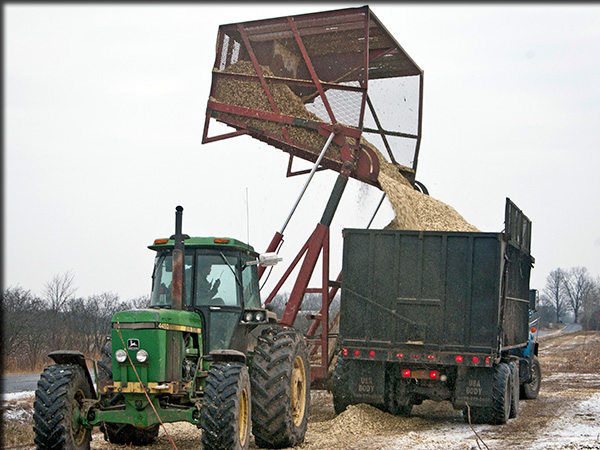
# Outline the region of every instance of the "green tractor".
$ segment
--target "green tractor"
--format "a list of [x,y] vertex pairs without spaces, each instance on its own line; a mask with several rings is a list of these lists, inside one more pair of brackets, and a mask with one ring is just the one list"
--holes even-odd
[[89,450],[93,426],[99,426],[106,440],[115,444],[147,445],[155,441],[162,423],[186,421],[201,429],[203,449],[248,449],[251,429],[258,447],[277,448],[295,446],[303,442],[307,426],[310,394],[310,369],[305,337],[294,328],[278,325],[276,314],[261,307],[257,266],[277,264],[276,254],[258,254],[247,244],[228,238],[192,238],[181,233],[182,207],[177,206],[175,234],[168,239],[157,239],[149,248],[156,252],[150,308],[118,312],[112,317],[112,331],[92,376],[86,365],[86,358],[78,351],[56,351],[48,355],[55,363],[44,370],[38,383],[34,406],[34,440],[39,450]]

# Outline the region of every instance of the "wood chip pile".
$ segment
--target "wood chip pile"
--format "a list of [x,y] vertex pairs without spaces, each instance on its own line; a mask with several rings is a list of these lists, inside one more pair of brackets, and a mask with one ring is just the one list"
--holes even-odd
[[[220,77],[217,82],[214,92],[214,100],[227,104],[256,109],[268,112],[274,112],[262,86],[258,80],[248,80]],[[279,113],[299,118],[322,122],[321,118],[307,110],[301,99],[285,84],[272,82],[267,80],[267,84]],[[301,147],[319,154],[327,139],[316,131],[302,127],[287,125],[286,130],[292,142],[299,143]],[[281,126],[274,122],[265,120],[238,116],[231,113],[230,116],[252,127],[276,134],[281,141],[285,141]],[[223,72],[228,73],[258,76],[251,62],[247,61],[240,61],[225,68]],[[326,156],[332,160],[342,161],[338,144],[332,143],[326,152]],[[273,76],[271,70],[265,66],[260,66],[264,76]]]
[[[366,144],[377,153],[380,163],[379,184],[386,195],[395,213],[395,218],[384,228],[441,231],[480,231],[470,224],[452,207],[440,201],[415,190],[394,164],[390,163],[376,147],[361,137],[361,143]],[[228,104],[273,112],[268,99],[259,81],[220,77],[215,88],[213,100]],[[285,84],[267,81],[275,103],[280,113],[296,117],[318,121],[322,120],[307,109],[301,99]],[[285,126],[292,140],[299,143],[302,148],[310,149],[318,154],[326,142],[326,138],[314,130],[293,126]],[[235,119],[243,122],[250,126],[276,134],[283,141],[282,126],[270,121],[231,115]],[[224,72],[257,76],[251,61],[240,61],[227,67]],[[326,157],[341,161],[339,146],[332,142],[326,153]],[[261,66],[263,73],[269,76],[273,75],[269,68]]]

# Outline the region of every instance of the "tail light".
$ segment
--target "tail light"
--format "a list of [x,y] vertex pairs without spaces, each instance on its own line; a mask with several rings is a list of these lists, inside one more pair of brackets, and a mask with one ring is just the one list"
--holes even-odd
[[368,354],[369,354],[370,357],[374,357],[375,356],[375,352],[374,350],[370,350]]
[[456,361],[460,363],[461,362],[463,361],[463,357],[461,355],[457,355],[455,359]]
[[354,356],[356,357],[360,356],[361,352],[360,354],[360,350],[354,350],[353,353]]
[[402,370],[402,377],[405,378],[410,378],[411,374],[411,371],[409,369],[406,369]]
[[429,372],[429,378],[432,379],[439,379],[440,375],[439,371],[433,370]]
[[347,356],[348,354],[348,350],[344,348],[342,351],[343,356]]
[[477,356],[473,356],[472,358],[472,362],[475,364],[477,364],[479,362],[479,358]]

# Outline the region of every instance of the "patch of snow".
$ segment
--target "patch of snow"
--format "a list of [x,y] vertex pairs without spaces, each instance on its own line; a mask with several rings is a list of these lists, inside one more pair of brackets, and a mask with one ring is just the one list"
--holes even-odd
[[4,393],[0,394],[0,401],[6,401],[17,400],[25,398],[32,397],[35,395],[35,391],[23,391],[25,392],[11,393]]
[[[550,422],[544,429],[544,439],[536,442],[536,446],[531,448],[547,449],[586,448],[600,448],[600,392],[596,392],[589,399],[573,403],[569,409],[560,417]],[[584,446],[578,447],[571,447],[575,444],[581,444]],[[590,447],[586,445],[591,444],[598,447]],[[600,378],[597,374],[595,379]]]

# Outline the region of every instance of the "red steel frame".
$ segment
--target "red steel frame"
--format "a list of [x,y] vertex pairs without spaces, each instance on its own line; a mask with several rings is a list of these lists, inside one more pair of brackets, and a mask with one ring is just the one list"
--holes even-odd
[[[326,138],[335,133],[333,140],[340,147],[341,161],[334,161],[324,157],[318,170],[329,168],[340,173],[322,219],[269,295],[264,303],[269,304],[295,269],[300,264],[299,271],[280,323],[293,326],[305,293],[321,293],[322,301],[320,312],[313,316],[314,321],[307,334],[311,358],[311,377],[313,381],[324,381],[327,377],[330,363],[329,346],[330,330],[337,321],[337,316],[330,324],[329,307],[340,286],[342,273],[332,283],[329,278],[330,241],[329,226],[341,197],[347,180],[351,176],[368,183],[378,186],[379,160],[375,153],[366,146],[358,145],[350,147],[344,136],[354,137],[359,143],[362,132],[365,108],[368,101],[384,141],[383,131],[367,96],[369,64],[384,56],[400,52],[414,64],[383,26],[367,7],[342,10],[221,26],[231,30],[237,30],[257,75],[236,74],[219,71],[217,66],[223,50],[224,32],[220,29],[211,93],[211,98],[208,102],[202,143],[207,143],[241,135],[248,134],[290,153],[287,175],[303,174],[309,171],[292,172],[292,162],[294,155],[314,162],[316,158],[314,150],[290,138],[287,127],[292,125],[314,129]],[[356,67],[338,79],[340,80],[359,69],[364,70],[364,77],[360,81],[360,87],[343,85],[330,81],[320,80],[302,39],[296,23],[304,23],[305,35],[324,33],[327,26],[335,26],[337,20],[341,23],[340,28],[349,29],[365,29],[363,58],[362,67]],[[293,36],[298,46],[304,63],[310,74],[311,81],[264,75],[248,34],[261,27],[276,36]],[[278,109],[266,80],[297,86],[316,88],[332,124],[302,119],[283,114]],[[217,77],[228,77],[243,80],[258,80],[267,97],[272,112],[214,101]],[[325,88],[358,92],[362,93],[358,128],[352,128],[337,123],[334,112],[325,94]],[[280,124],[284,140],[264,129],[259,133],[248,128],[244,122],[233,118],[231,114],[244,117],[266,120]],[[369,49],[370,35],[370,20],[396,45],[392,48]],[[208,137],[208,126],[212,116],[234,127],[235,131],[212,137]],[[413,170],[416,166],[420,141],[422,105],[422,72],[415,64],[412,70],[420,76],[418,132],[417,136],[405,135],[417,139]],[[322,260],[321,285],[315,289],[308,287],[320,256]],[[275,234],[266,251],[276,252],[283,242],[283,229]],[[364,22],[361,26],[355,16],[360,18],[362,13]],[[259,276],[263,275],[265,269],[259,266]],[[317,365],[318,352],[321,356]]]

